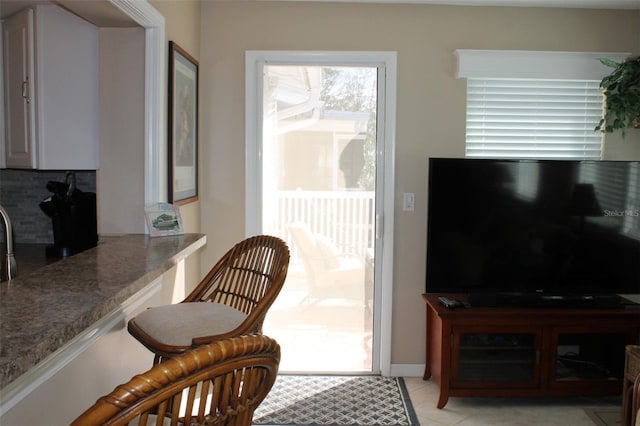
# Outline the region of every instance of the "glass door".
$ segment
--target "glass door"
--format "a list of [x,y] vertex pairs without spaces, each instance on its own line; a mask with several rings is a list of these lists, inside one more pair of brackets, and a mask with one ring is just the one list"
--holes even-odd
[[378,69],[373,67],[293,65],[264,65],[262,125],[262,228],[265,233],[279,236],[289,243],[291,259],[287,282],[264,323],[264,332],[278,340],[282,348],[281,372],[371,372],[373,368],[374,262],[376,187],[376,141]]

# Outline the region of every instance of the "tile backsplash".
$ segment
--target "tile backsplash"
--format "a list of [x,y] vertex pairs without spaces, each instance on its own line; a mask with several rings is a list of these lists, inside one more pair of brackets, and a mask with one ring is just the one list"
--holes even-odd
[[[53,244],[53,233],[51,219],[39,207],[40,202],[52,195],[46,188],[48,181],[65,182],[66,171],[49,171],[0,169],[0,203],[5,209],[11,219],[14,232],[14,241],[18,243],[41,244]],[[96,171],[75,171],[77,189],[86,192],[96,192]],[[4,241],[4,234],[0,231],[0,241]]]

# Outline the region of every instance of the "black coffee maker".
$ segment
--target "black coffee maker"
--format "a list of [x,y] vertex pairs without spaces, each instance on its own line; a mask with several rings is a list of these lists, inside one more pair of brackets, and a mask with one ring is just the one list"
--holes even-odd
[[38,205],[44,213],[51,218],[53,228],[54,244],[46,248],[47,256],[60,258],[67,257],[96,246],[98,241],[97,226],[97,211],[96,194],[91,192],[83,192],[76,187],[75,172],[66,172],[65,182],[48,181],[46,188],[53,194]]

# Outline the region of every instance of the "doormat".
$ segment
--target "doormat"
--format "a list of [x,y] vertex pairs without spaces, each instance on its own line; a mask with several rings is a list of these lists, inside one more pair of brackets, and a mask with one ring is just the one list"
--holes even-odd
[[303,425],[307,426],[326,425],[367,426],[415,426],[419,425],[403,379],[394,377],[369,376],[287,375],[279,375],[271,391],[254,413],[253,425]]
[[621,425],[621,409],[618,407],[607,407],[605,408],[585,408],[584,410],[588,417],[593,421],[595,425],[600,426],[617,426]]

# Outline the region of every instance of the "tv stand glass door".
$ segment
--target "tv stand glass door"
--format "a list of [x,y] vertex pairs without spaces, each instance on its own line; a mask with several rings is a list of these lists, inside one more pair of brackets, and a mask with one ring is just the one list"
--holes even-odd
[[452,381],[453,386],[470,388],[486,386],[488,382],[502,382],[502,386],[515,387],[537,387],[539,382],[540,336],[540,328],[522,327],[497,327],[494,331],[486,327],[460,326],[453,329],[453,349],[452,353],[454,370]]
[[550,386],[557,389],[584,386],[586,382],[598,383],[602,386],[610,386],[612,382],[622,381],[624,374],[623,355],[627,344],[637,338],[628,327],[603,327],[595,325],[586,330],[580,327],[558,327],[551,332],[552,346],[555,350],[555,363],[551,373]]

